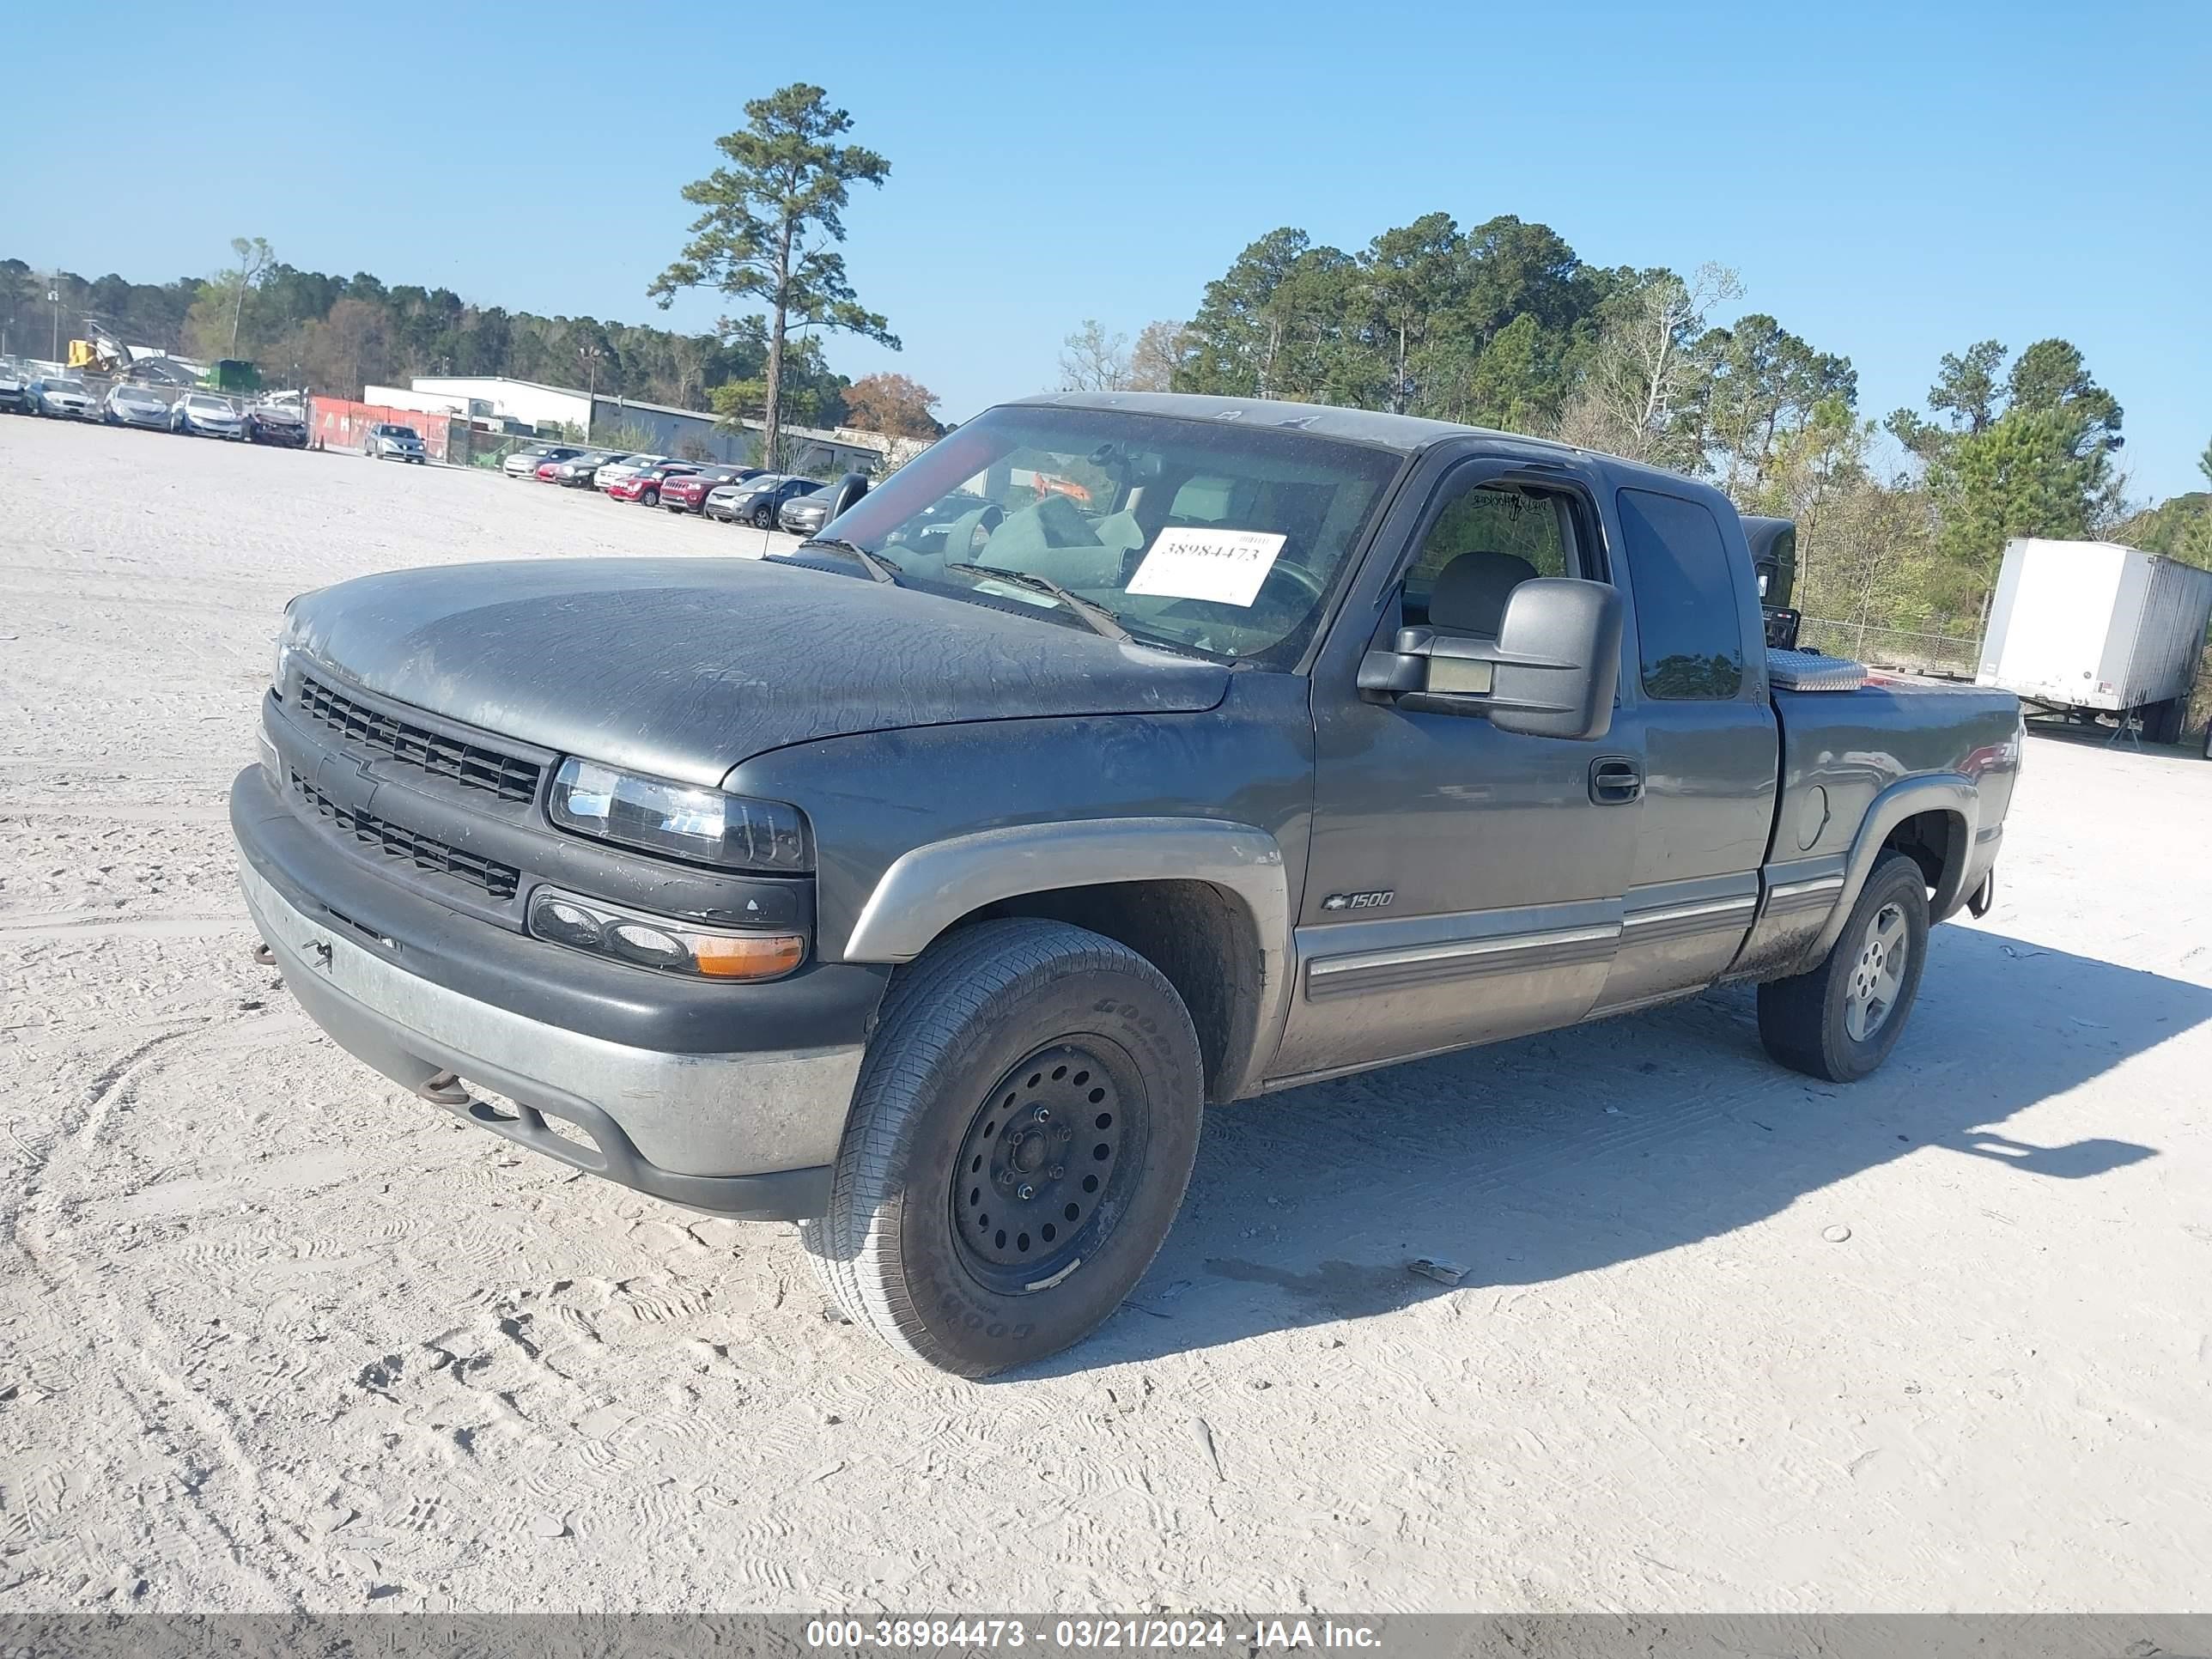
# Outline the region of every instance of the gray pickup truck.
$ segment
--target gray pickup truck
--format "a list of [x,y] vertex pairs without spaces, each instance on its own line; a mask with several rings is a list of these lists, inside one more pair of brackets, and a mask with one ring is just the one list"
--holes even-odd
[[1756,981],[1761,1036],[1781,1063],[1835,1081],[1870,1072],[1898,1042],[1923,969],[1929,924],[1988,894],[2022,742],[2010,695],[1879,681],[1838,660],[1769,651],[1745,531],[1723,495],[1680,477],[1558,445],[1406,417],[1266,402],[1097,393],[1003,404],[950,434],[790,554],[767,559],[550,559],[379,574],[304,595],[287,609],[256,764],[235,781],[231,816],[260,951],[328,1033],[375,1070],[496,1134],[684,1206],[796,1221],[833,1297],[854,1321],[938,1367],[981,1376],[1073,1343],[1111,1314],[1156,1254],[1183,1198],[1205,1105],[1642,1008],[1729,981]]

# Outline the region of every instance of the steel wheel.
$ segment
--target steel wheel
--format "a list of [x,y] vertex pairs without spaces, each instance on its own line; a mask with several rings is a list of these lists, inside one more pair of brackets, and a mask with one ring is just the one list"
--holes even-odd
[[1879,908],[1866,928],[1844,1000],[1844,1029],[1854,1041],[1865,1042],[1878,1033],[1899,1000],[1910,958],[1910,936],[1902,908],[1893,902]]
[[1151,1263],[1180,1206],[1196,1148],[1204,1065],[1187,1010],[1159,969],[1126,946],[1066,923],[1011,917],[957,927],[893,976],[860,1074],[823,1218],[802,1228],[802,1241],[842,1312],[911,1356],[966,1376],[984,1376],[1064,1349],[1107,1319]]
[[1127,1189],[1141,1169],[1149,1127],[1148,1103],[1140,1076],[1118,1046],[1094,1037],[1042,1048],[1002,1076],[971,1121],[954,1164],[950,1194],[954,1236],[963,1264],[979,1282],[1000,1295],[1020,1295],[1049,1288],[1097,1249],[1127,1207]]

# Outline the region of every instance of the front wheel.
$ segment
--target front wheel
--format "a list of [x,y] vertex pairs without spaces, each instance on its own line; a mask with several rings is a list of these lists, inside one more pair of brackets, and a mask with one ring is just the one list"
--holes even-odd
[[1915,999],[1925,960],[1929,927],[1926,886],[1920,866],[1903,853],[1889,852],[1878,860],[1835,944],[1819,965],[1804,974],[1763,983],[1757,993],[1760,1039],[1772,1058],[1790,1068],[1830,1082],[1856,1081],[1878,1068],[1897,1044]]
[[772,514],[769,508],[764,506],[755,509],[751,516],[751,520],[753,526],[764,531],[772,528]]
[[837,1160],[828,1215],[801,1228],[803,1242],[842,1311],[898,1349],[946,1371],[976,1377],[1046,1357],[1085,1337],[1115,1310],[1152,1261],[1180,1206],[1195,1154],[1203,1096],[1202,1061],[1193,1025],[1177,994],[1151,962],[1114,940],[1066,923],[1007,918],[959,929],[895,976],[870,1047]]
[[640,502],[648,507],[658,506],[659,501],[659,495],[657,489],[648,488],[640,495]]

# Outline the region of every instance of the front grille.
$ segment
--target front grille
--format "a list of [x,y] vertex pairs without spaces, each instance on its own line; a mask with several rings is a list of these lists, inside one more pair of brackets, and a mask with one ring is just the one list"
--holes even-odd
[[480,745],[453,738],[368,706],[333,690],[309,675],[302,675],[297,703],[300,712],[340,735],[432,775],[453,778],[461,787],[487,791],[505,800],[526,803],[535,799],[543,770],[538,763]]
[[366,812],[347,809],[323,793],[296,771],[289,776],[294,792],[344,834],[387,856],[405,860],[416,868],[451,876],[502,901],[513,896],[518,889],[520,872],[515,867],[467,852]]

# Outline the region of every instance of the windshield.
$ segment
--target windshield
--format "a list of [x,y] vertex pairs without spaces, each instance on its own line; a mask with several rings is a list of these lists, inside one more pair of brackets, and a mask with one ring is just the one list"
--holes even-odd
[[232,412],[230,405],[222,399],[209,396],[193,395],[187,399],[188,406],[196,412],[227,414]]
[[1274,429],[1121,411],[1019,405],[992,409],[907,465],[826,529],[893,562],[908,585],[1075,618],[1048,593],[959,566],[981,566],[1045,579],[1111,611],[1135,637],[1228,658],[1287,665],[1301,653],[1351,553],[1402,461],[1395,453]]

